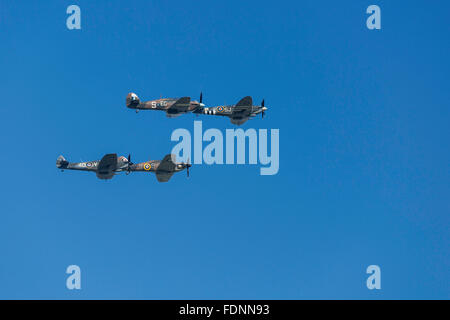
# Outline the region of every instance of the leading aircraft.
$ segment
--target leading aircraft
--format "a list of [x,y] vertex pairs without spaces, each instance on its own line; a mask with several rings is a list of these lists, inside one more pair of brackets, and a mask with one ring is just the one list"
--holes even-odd
[[198,108],[193,111],[193,113],[211,115],[226,116],[230,118],[231,123],[238,125],[242,125],[244,123],[250,118],[254,117],[260,113],[263,119],[266,109],[263,98],[260,106],[253,106],[252,96],[246,96],[239,101],[236,105],[226,106],[204,107]]
[[201,92],[199,101],[192,100],[192,102],[190,97],[174,98],[163,98],[141,102],[138,96],[134,93],[129,93],[126,98],[126,106],[131,109],[135,109],[136,113],[140,110],[160,110],[166,112],[166,116],[172,118],[196,110],[205,106],[202,102],[202,94]]
[[97,160],[85,162],[80,162],[72,163],[68,161],[61,155],[57,158],[56,165],[57,168],[63,170],[78,170],[95,172],[99,179],[112,179],[117,173],[124,172],[127,174],[137,171],[146,172],[151,172],[155,173],[156,177],[159,182],[168,182],[174,173],[187,169],[187,175],[189,178],[189,169],[192,165],[189,163],[175,163],[176,156],[173,154],[166,155],[163,160],[151,160],[144,162],[135,164],[131,162],[131,155],[128,155],[128,158],[123,156],[118,157],[117,154],[106,154],[101,160]]

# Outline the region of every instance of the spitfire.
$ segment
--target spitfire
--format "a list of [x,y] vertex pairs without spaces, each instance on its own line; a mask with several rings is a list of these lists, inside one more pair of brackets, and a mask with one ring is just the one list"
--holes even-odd
[[207,107],[203,103],[203,96],[201,92],[199,101],[191,100],[191,97],[184,97],[176,99],[170,98],[164,98],[142,102],[135,93],[129,93],[126,98],[126,106],[131,109],[135,109],[137,113],[140,110],[158,110],[166,112],[167,117],[176,117],[182,114],[191,112],[198,115],[199,114],[226,116],[230,118],[231,123],[238,125],[243,125],[247,120],[260,114],[263,118],[267,108],[264,104],[264,99],[262,100],[261,105],[253,105],[252,96],[247,96],[243,98],[235,105]]
[[202,102],[202,95],[201,93],[199,101],[192,100],[192,102],[190,97],[174,98],[162,98],[154,100],[150,100],[145,102],[141,102],[138,96],[134,93],[129,93],[126,98],[126,106],[131,109],[135,109],[136,113],[140,110],[158,110],[166,112],[166,116],[171,118],[176,117],[182,114],[194,111],[205,106]]
[[198,113],[210,115],[226,116],[230,118],[231,123],[238,125],[242,125],[244,123],[250,118],[254,117],[260,113],[263,119],[267,107],[265,107],[264,99],[262,100],[261,105],[257,106],[253,105],[252,96],[246,96],[239,101],[236,105],[227,106],[223,106],[207,107],[199,109],[194,110],[194,113]]
[[99,179],[112,179],[117,173],[124,172],[127,174],[138,171],[143,172],[151,172],[155,173],[156,177],[159,182],[168,182],[174,173],[186,169],[188,178],[189,176],[189,169],[192,165],[189,163],[175,163],[176,156],[172,154],[166,155],[163,160],[148,160],[150,161],[135,164],[131,162],[131,155],[128,155],[128,158],[123,156],[118,157],[117,154],[106,154],[101,160],[97,160],[85,162],[72,163],[66,160],[62,155],[57,158],[56,167],[62,170],[75,170],[95,172]]

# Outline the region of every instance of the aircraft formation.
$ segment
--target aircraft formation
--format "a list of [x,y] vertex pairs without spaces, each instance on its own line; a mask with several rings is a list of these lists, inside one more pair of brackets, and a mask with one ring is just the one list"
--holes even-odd
[[107,154],[100,160],[96,160],[85,162],[74,162],[72,163],[66,160],[62,155],[57,158],[56,166],[63,171],[66,170],[75,170],[95,172],[98,178],[104,180],[113,178],[117,173],[122,172],[128,174],[132,172],[151,172],[155,173],[156,177],[159,182],[168,182],[174,173],[187,169],[187,175],[189,178],[189,169],[192,165],[189,163],[175,163],[175,155],[171,154],[166,155],[162,160],[151,160],[135,164],[131,162],[131,154],[127,157],[121,156],[118,157],[117,154]]
[[126,106],[131,109],[135,109],[136,113],[140,110],[157,110],[166,112],[166,117],[176,117],[182,114],[188,113],[223,116],[229,117],[232,124],[241,125],[251,118],[255,117],[260,113],[263,118],[267,108],[264,103],[264,98],[260,105],[253,105],[253,101],[251,96],[247,96],[243,98],[235,105],[206,107],[203,103],[202,93],[201,92],[199,101],[193,100],[189,97],[173,98],[163,98],[141,102],[139,98],[135,93],[131,92],[126,96]]
[[[126,96],[126,104],[127,108],[134,109],[136,113],[140,110],[155,110],[164,111],[167,117],[172,118],[188,113],[208,115],[227,116],[234,125],[241,125],[251,118],[261,114],[263,119],[266,109],[263,99],[260,105],[253,105],[252,97],[248,96],[244,97],[235,105],[226,105],[207,107],[203,103],[203,96],[201,92],[199,101],[193,100],[189,97],[173,98],[163,98],[141,102],[139,98],[136,94],[131,92]],[[175,154],[168,154],[161,160],[151,160],[139,163],[135,163],[131,162],[131,155],[126,156],[119,156],[115,153],[103,155],[102,160],[96,160],[84,162],[69,162],[61,154],[56,161],[56,167],[62,171],[67,170],[73,170],[95,172],[97,177],[104,180],[112,179],[118,173],[124,172],[128,175],[132,172],[153,172],[159,182],[168,182],[174,173],[181,171],[186,170],[189,178],[189,169],[192,165],[188,162],[177,163]]]

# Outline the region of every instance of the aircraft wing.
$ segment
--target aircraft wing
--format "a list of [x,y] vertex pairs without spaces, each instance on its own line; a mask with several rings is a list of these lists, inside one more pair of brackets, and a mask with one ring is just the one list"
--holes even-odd
[[103,179],[111,179],[114,175],[117,168],[117,154],[106,154],[100,161],[97,168],[97,172],[96,173],[98,178]]
[[233,117],[234,115],[239,116],[249,116],[251,113],[253,104],[252,102],[252,98],[249,96],[247,96],[243,98],[232,108],[233,112]]
[[188,109],[190,105],[190,97],[184,97],[180,98],[171,105],[168,109],[168,111],[173,113],[186,112]]
[[251,96],[247,96],[243,98],[236,104],[236,106],[234,107],[251,106],[253,105],[252,101],[252,97]]
[[159,182],[165,182],[169,181],[172,176],[175,173],[173,172],[158,172],[157,170],[156,175],[156,177]]
[[172,155],[171,154],[167,154],[169,155],[166,155],[157,168],[156,172],[160,171],[163,172],[170,172],[175,170],[176,166],[173,161],[172,159]]
[[160,163],[155,173],[158,181],[161,182],[167,182],[171,178],[174,173],[176,166],[172,159],[172,155],[168,153]]

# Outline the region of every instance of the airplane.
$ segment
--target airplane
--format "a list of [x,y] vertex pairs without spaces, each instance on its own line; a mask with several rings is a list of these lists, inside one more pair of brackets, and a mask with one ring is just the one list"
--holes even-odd
[[238,125],[242,125],[244,123],[250,118],[254,117],[259,114],[261,114],[263,119],[265,112],[267,109],[264,104],[264,98],[262,101],[260,106],[254,106],[252,101],[252,97],[246,96],[239,101],[236,105],[227,106],[203,107],[195,109],[192,113],[200,114],[215,115],[222,116],[226,116],[230,118],[231,123]]
[[174,98],[162,98],[154,100],[150,100],[145,102],[141,102],[139,98],[136,94],[131,92],[127,95],[126,100],[126,106],[131,109],[135,109],[136,113],[140,110],[158,110],[165,111],[167,117],[173,118],[185,113],[191,112],[197,109],[205,106],[202,102],[202,94],[201,92],[199,101],[191,100],[190,97],[184,97],[176,99]]
[[128,161],[130,165],[127,170],[127,174],[134,172],[144,171],[150,172],[154,172],[158,181],[161,182],[165,182],[169,181],[173,174],[180,171],[186,169],[187,173],[187,177],[189,177],[189,168],[193,166],[190,164],[188,159],[187,163],[182,162],[178,164],[175,160],[177,155],[173,154],[168,154],[161,160],[152,160],[135,164],[132,163],[129,154]]
[[106,154],[100,161],[96,160],[93,161],[72,163],[68,161],[61,155],[57,158],[56,165],[57,168],[63,170],[78,170],[95,172],[99,179],[112,179],[118,172],[126,172],[127,175],[132,172],[138,171],[147,172],[154,172],[158,181],[161,182],[168,182],[174,173],[187,169],[187,175],[189,178],[189,169],[192,165],[189,163],[175,163],[176,156],[173,154],[166,155],[163,160],[151,160],[144,162],[135,164],[131,162],[131,154],[127,158],[123,156],[118,157],[117,154]]

